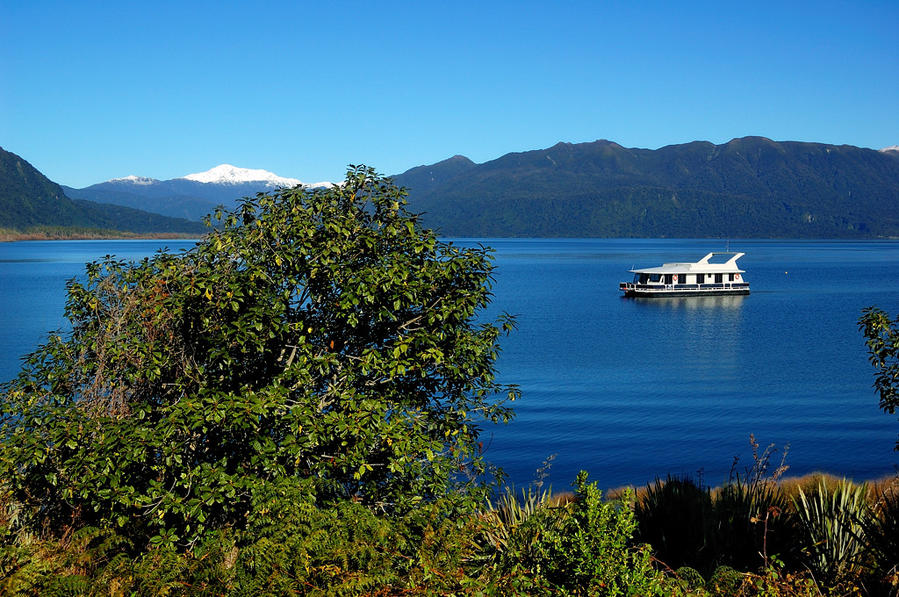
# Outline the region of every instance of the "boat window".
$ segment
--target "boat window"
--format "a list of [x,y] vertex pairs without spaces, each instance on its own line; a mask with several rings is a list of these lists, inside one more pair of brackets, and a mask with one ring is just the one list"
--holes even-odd
[[649,281],[655,283],[656,283],[660,282],[661,278],[661,274],[651,274],[649,277]]
[[716,273],[715,276],[715,283],[722,283],[723,281],[723,274],[719,273]]
[[664,283],[669,285],[673,283],[673,278],[672,274],[665,274],[664,277]]
[[729,281],[732,282],[734,281],[734,274],[732,273],[730,274],[729,275]]
[[700,284],[704,283],[704,277],[705,275],[701,273],[697,273],[699,274],[696,274],[696,283]]

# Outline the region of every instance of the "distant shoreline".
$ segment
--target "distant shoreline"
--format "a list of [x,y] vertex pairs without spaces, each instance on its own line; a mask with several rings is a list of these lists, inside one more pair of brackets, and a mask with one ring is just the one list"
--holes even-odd
[[139,233],[99,230],[70,231],[66,230],[50,230],[20,231],[5,229],[0,229],[0,242],[5,242],[51,240],[157,240],[180,239],[196,239],[202,235],[187,233]]

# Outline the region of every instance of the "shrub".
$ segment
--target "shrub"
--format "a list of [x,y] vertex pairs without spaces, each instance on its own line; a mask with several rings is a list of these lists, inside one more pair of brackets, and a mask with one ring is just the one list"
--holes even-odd
[[708,542],[712,525],[712,504],[709,489],[701,487],[689,478],[676,478],[669,476],[665,482],[658,479],[646,488],[644,497],[636,503],[637,539],[651,545],[656,557],[672,568],[686,566],[708,570],[714,557]]
[[127,263],[109,258],[87,266],[86,279],[69,284],[66,312],[73,331],[56,335],[29,357],[21,374],[7,386],[0,409],[0,476],[14,501],[22,506],[26,528],[60,533],[65,525],[115,527],[138,546],[194,545],[216,529],[245,527],[249,518],[266,515],[257,507],[273,482],[301,480],[307,501],[321,505],[353,499],[381,511],[402,513],[431,500],[471,510],[486,496],[480,477],[486,470],[477,444],[481,425],[510,417],[501,397],[516,397],[517,390],[494,382],[498,336],[513,325],[505,316],[495,325],[478,318],[490,298],[492,262],[487,248],[462,249],[441,241],[404,208],[405,192],[365,167],[351,167],[344,183],[327,190],[284,189],[245,200],[234,212],[216,214],[221,223],[191,250]]
[[413,593],[444,594],[491,586],[495,578],[468,575],[478,525],[476,517],[449,518],[440,504],[426,504],[400,516],[378,515],[361,503],[346,501],[323,509],[299,502],[296,512],[275,525],[238,532],[228,529],[211,532],[185,552],[172,545],[163,545],[129,555],[114,532],[83,528],[68,539],[35,540],[27,546],[4,546],[0,551],[0,563],[16,562],[15,568],[3,567],[0,588],[1,594],[80,595],[84,594],[139,595],[187,594],[234,595],[341,595]]
[[893,595],[899,594],[899,479],[895,479],[892,485],[884,488],[875,495],[871,515],[862,519],[861,523],[872,568],[871,572],[872,584]]
[[653,568],[649,547],[632,545],[631,541],[637,525],[633,510],[633,493],[628,489],[620,500],[613,502],[603,502],[595,483],[587,483],[587,473],[581,471],[575,482],[576,496],[574,501],[557,511],[563,518],[558,525],[544,525],[536,540],[533,574],[538,575],[557,590],[583,595],[666,595],[665,578]]
[[709,592],[713,595],[725,597],[737,596],[741,592],[744,581],[744,575],[727,565],[723,565],[716,568],[710,577],[707,586]]
[[769,556],[776,555],[781,559],[792,555],[794,549],[795,530],[794,515],[790,502],[777,483],[752,481],[738,475],[733,480],[718,490],[714,498],[714,516],[715,524],[713,548],[718,564],[728,564],[742,570],[755,570],[768,565]]
[[94,577],[101,573],[110,565],[117,566],[128,559],[127,554],[131,546],[128,541],[111,530],[86,527],[72,532],[62,540],[46,540],[22,534],[16,537],[10,536],[7,529],[3,529],[3,539],[0,543],[0,594],[9,595],[29,594],[42,595],[65,594],[70,595],[85,594]]
[[705,580],[699,572],[693,568],[684,566],[677,569],[674,576],[683,590],[691,592],[697,592],[705,587]]

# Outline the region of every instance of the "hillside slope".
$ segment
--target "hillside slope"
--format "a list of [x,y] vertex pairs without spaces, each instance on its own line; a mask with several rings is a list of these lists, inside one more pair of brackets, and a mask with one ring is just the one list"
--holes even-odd
[[170,218],[131,208],[70,199],[59,185],[51,181],[20,156],[0,148],[0,227],[22,230],[37,226],[57,226],[98,228],[140,233],[163,232],[202,234],[207,229],[201,224],[181,219]]
[[899,153],[813,143],[776,142],[760,137],[745,137],[721,145],[699,142],[669,146],[657,150],[629,149],[608,141],[578,144],[560,143],[547,149],[508,154],[492,161],[461,167],[460,156],[434,165],[415,168],[393,178],[410,190],[411,209],[424,212],[424,222],[452,236],[739,237],[864,237],[899,236]]
[[88,200],[93,202],[134,208],[170,217],[199,221],[214,211],[217,206],[216,202],[201,197],[184,195],[177,192],[166,194],[151,193],[141,194],[142,188],[123,184],[117,185],[113,183],[107,182],[80,189],[63,186],[66,195],[75,199]]

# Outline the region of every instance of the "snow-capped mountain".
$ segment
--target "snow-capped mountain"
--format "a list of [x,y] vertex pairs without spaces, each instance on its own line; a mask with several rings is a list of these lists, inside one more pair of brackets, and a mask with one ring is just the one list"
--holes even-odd
[[227,184],[236,184],[254,182],[263,182],[270,187],[293,187],[304,183],[298,179],[281,177],[271,172],[261,169],[251,169],[235,167],[229,164],[222,164],[204,172],[185,175],[183,179],[202,183]]
[[892,146],[891,146],[880,149],[881,152],[892,152],[899,153],[899,145],[894,145]]
[[265,170],[241,168],[228,164],[222,164],[206,171],[168,180],[161,180],[133,175],[113,179],[81,189],[64,187],[68,197],[132,207],[169,216],[198,220],[221,205],[231,209],[241,197],[253,196],[259,192],[266,192],[279,187],[291,188],[300,185],[311,188],[332,186],[330,182],[304,183],[298,179],[283,177]]
[[280,176],[272,172],[262,169],[253,169],[236,167],[230,164],[221,164],[203,172],[194,173],[166,181],[133,175],[111,179],[106,183],[128,183],[136,185],[150,185],[158,183],[185,180],[207,184],[215,184],[234,185],[248,183],[263,183],[270,188],[285,187],[289,188],[299,185],[306,187],[330,187],[333,183],[325,182],[305,183],[298,179]]

